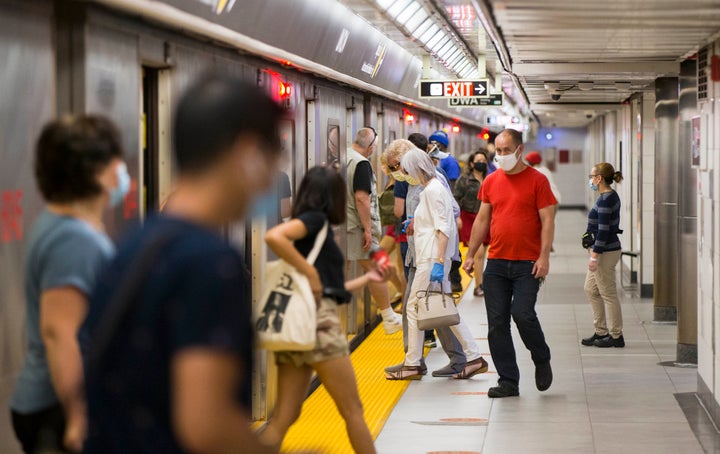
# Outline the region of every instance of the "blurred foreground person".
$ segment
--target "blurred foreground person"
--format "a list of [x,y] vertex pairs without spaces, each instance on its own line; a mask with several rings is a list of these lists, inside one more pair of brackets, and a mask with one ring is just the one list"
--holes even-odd
[[277,129],[282,110],[255,86],[227,76],[209,75],[192,85],[178,103],[173,130],[178,176],[176,187],[162,214],[152,218],[119,245],[117,257],[99,280],[83,334],[87,334],[86,374],[89,426],[86,453],[272,453],[278,450],[262,444],[250,428],[253,337],[251,322],[250,281],[242,256],[224,240],[220,229],[249,212],[255,199],[271,187],[280,152]]
[[35,176],[46,205],[33,226],[27,249],[25,283],[28,350],[10,405],[15,433],[25,453],[48,452],[79,452],[86,434],[86,414],[82,388],[83,369],[77,334],[88,310],[89,296],[99,273],[113,256],[114,246],[105,233],[102,217],[107,205],[120,203],[129,188],[130,179],[122,159],[122,151],[117,130],[108,119],[92,116],[67,116],[45,126],[37,144],[35,160]]
[[354,372],[350,359],[347,338],[338,314],[338,305],[350,303],[350,291],[355,291],[372,282],[384,282],[393,270],[370,270],[360,277],[346,282],[343,273],[345,260],[330,228],[314,265],[305,260],[314,245],[317,236],[325,224],[339,225],[345,221],[346,211],[345,181],[339,173],[330,168],[314,167],[308,171],[299,188],[290,221],[275,227],[266,233],[266,242],[274,252],[308,278],[317,303],[317,337],[315,349],[308,351],[288,351],[275,353],[278,366],[278,401],[273,415],[260,437],[279,449],[289,428],[298,418],[309,388],[313,371],[317,372],[345,422],[351,445],[356,453],[376,453],[372,437],[365,421]]

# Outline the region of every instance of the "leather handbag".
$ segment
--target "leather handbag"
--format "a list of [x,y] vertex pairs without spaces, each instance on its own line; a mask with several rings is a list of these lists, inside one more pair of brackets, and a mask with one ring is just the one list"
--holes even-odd
[[460,322],[459,314],[452,296],[444,293],[440,290],[431,290],[432,282],[425,291],[418,291],[416,294],[418,298],[417,313],[417,321],[419,330],[427,330],[456,325]]
[[[312,350],[316,343],[316,316],[317,306],[307,277],[299,272],[290,264],[281,259],[266,263],[265,282],[267,286],[259,303],[254,306],[254,324],[258,338],[259,347],[273,351],[303,351]],[[327,236],[328,226],[327,221],[317,235],[312,249],[306,259],[312,266],[317,258]]]

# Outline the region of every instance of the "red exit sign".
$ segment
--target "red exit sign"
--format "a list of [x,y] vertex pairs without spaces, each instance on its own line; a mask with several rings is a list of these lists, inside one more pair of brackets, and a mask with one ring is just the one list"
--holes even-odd
[[425,98],[463,98],[488,97],[488,79],[476,80],[469,81],[465,80],[445,81],[431,80],[433,81],[420,81],[419,92],[419,96]]
[[23,192],[20,190],[5,190],[0,193],[0,243],[9,243],[15,241],[21,241],[23,238],[23,212],[21,203]]

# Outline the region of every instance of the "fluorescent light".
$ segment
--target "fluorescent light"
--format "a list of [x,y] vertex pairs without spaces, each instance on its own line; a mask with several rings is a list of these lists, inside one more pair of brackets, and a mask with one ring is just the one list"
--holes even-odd
[[412,34],[416,27],[418,27],[424,20],[428,18],[428,13],[422,8],[421,8],[415,12],[404,25],[408,31]]
[[414,1],[403,10],[396,18],[397,22],[403,25],[411,18],[416,11],[422,10],[421,5],[415,1]]

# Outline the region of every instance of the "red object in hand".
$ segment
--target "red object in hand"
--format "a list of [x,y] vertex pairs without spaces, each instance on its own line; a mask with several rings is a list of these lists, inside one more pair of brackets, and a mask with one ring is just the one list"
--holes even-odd
[[390,259],[388,253],[384,249],[377,247],[372,247],[369,254],[371,259],[374,261],[379,269],[383,270],[390,266]]

